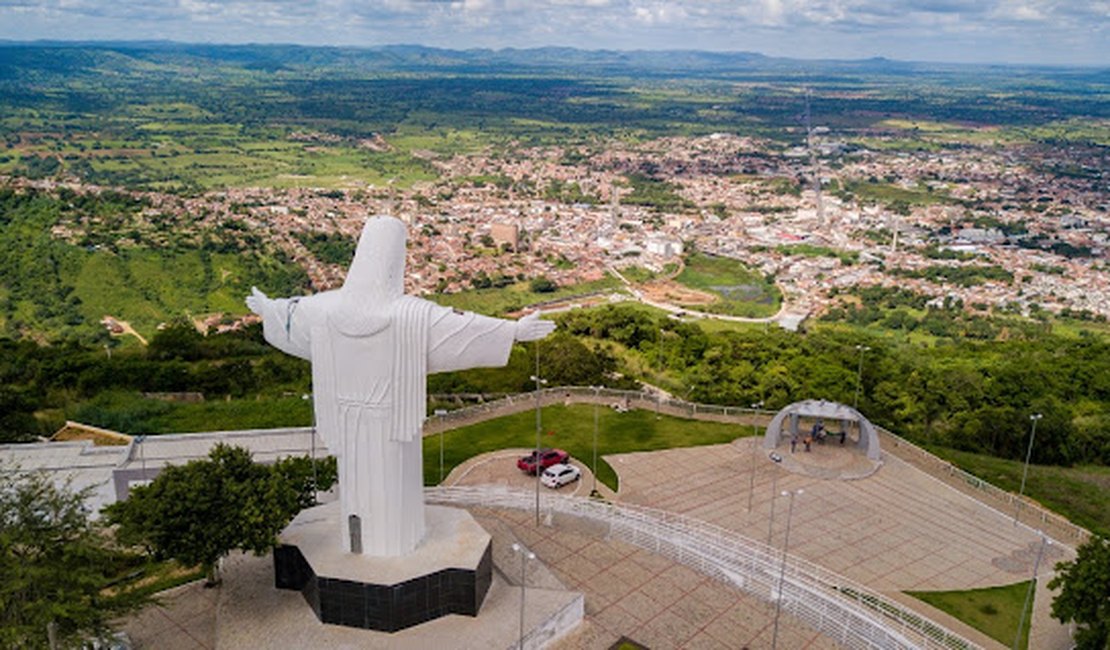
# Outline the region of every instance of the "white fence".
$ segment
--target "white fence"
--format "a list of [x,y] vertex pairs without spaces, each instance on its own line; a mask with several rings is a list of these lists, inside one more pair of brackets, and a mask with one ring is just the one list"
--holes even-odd
[[[847,648],[873,650],[922,648],[971,649],[981,647],[867,588],[793,555],[784,559],[782,553],[769,546],[717,526],[663,511],[578,497],[545,494],[541,507],[544,513],[582,518],[605,527],[609,537],[662,555],[771,603],[780,603],[783,610]],[[427,488],[427,502],[448,505],[526,510],[534,507],[534,494],[489,487]]]

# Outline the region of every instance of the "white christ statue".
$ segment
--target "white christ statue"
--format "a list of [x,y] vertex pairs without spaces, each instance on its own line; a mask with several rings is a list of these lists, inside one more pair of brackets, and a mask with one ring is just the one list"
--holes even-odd
[[285,352],[311,361],[316,430],[338,460],[342,542],[346,551],[377,556],[408,555],[420,544],[425,530],[422,453],[422,425],[426,415],[426,377],[429,373],[506,365],[514,341],[540,340],[554,330],[554,323],[538,319],[535,313],[513,322],[455,310],[403,294],[406,229],[401,221],[386,216],[367,219],[343,287],[301,298],[271,299],[255,288],[246,302],[251,310],[262,317],[265,340]]

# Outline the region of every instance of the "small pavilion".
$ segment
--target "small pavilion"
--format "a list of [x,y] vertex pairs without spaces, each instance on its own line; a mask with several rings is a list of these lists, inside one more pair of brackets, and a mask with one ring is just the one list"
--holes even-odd
[[[880,461],[880,445],[877,432],[872,424],[856,409],[840,403],[821,400],[804,400],[787,406],[779,411],[771,421],[766,430],[763,446],[765,450],[775,450],[784,440],[789,440],[805,433],[799,431],[799,423],[802,418],[818,419],[828,423],[839,422],[840,430],[846,436],[854,423],[859,437],[851,443],[862,450],[871,461]],[[829,431],[829,435],[837,438],[840,434]]]

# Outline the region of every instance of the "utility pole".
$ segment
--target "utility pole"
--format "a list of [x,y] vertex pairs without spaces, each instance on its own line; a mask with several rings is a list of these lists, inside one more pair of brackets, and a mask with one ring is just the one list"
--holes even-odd
[[1014,525],[1016,526],[1023,501],[1022,500],[1028,472],[1034,441],[1037,422],[1043,418],[1043,414],[1037,413],[1030,415],[1031,425],[1031,433],[1025,461],[1018,499],[1015,510]]
[[865,352],[870,350],[870,347],[863,345],[856,345],[855,348],[860,353],[857,373],[857,383],[853,407],[854,409],[858,410],[858,407],[862,384],[862,369],[864,354]]
[[444,436],[445,432],[443,420],[447,413],[447,409],[435,409],[434,413],[437,417],[440,429],[439,434],[439,484],[442,484],[444,479]]
[[1041,538],[1041,544],[1034,564],[1032,578],[1027,591],[1017,632],[1012,648],[1014,650],[1018,650],[1022,636],[1023,629],[1035,586],[1040,565],[1047,545],[1051,544],[1051,541],[1046,537],[1042,531],[1037,531]]
[[534,467],[536,479],[535,484],[535,521],[537,528],[540,524],[539,510],[540,506],[540,475],[541,471],[540,460],[542,418],[541,413],[541,388],[548,381],[540,378],[540,370],[539,341],[535,342],[535,374],[529,378],[535,382],[535,402],[536,442],[534,456]]
[[754,412],[762,407],[765,402],[762,401],[752,404],[753,414],[752,426],[753,434],[753,451],[751,455],[752,461],[747,512],[750,514],[752,508],[754,491],[754,485],[756,469],[756,460],[759,446],[758,439],[758,432],[754,417]]
[[783,491],[781,495],[790,497],[788,509],[787,523],[778,584],[778,593],[776,601],[776,610],[773,629],[772,650],[777,650],[777,640],[782,603],[784,596],[784,580],[788,551],[789,538],[791,526],[792,514],[795,496],[803,494],[804,490],[800,489],[793,491]]
[[511,547],[513,551],[521,556],[521,567],[520,582],[521,590],[519,620],[519,642],[518,649],[523,650],[525,637],[524,628],[525,611],[526,569],[526,564],[528,560],[534,560],[536,557],[534,553],[529,551],[518,543],[513,543]]
[[599,424],[599,395],[601,388],[600,386],[592,386],[595,395],[594,410],[594,425],[593,448],[592,470],[593,478],[593,484],[591,492],[591,496],[596,493],[597,477],[598,444]]

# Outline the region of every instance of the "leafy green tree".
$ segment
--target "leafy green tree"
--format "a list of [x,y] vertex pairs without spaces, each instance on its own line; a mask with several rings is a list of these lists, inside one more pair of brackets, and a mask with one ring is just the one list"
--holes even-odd
[[209,586],[219,583],[218,561],[236,548],[262,555],[276,544],[278,534],[301,509],[314,503],[315,488],[328,489],[336,480],[335,460],[317,461],[314,475],[311,459],[285,458],[272,465],[255,463],[246,449],[219,444],[210,453],[208,459],[194,460],[182,466],[168,466],[151,484],[134,489],[127,500],[109,506],[105,511],[109,521],[119,526],[118,535],[122,542],[143,546],[158,559],[172,558],[187,566],[201,565],[207,573]]
[[553,281],[545,276],[540,276],[530,280],[530,290],[534,293],[550,293],[555,291],[558,289],[558,285]]
[[151,340],[147,350],[148,357],[157,360],[170,360],[174,359],[187,361],[199,359],[202,354],[202,345],[205,337],[187,320],[180,319],[169,324],[158,332]]
[[130,597],[102,597],[101,593],[111,580],[113,571],[121,554],[110,546],[111,539],[89,520],[85,502],[86,494],[59,488],[47,477],[38,473],[20,472],[10,467],[0,467],[0,627],[0,648],[46,648],[49,643],[48,628],[52,628],[58,642],[63,645],[107,633],[108,621],[141,604],[141,599]]
[[1074,622],[1078,624],[1074,639],[1077,650],[1104,650],[1110,647],[1110,539],[1095,536],[1077,549],[1076,560],[1059,563],[1056,567],[1058,574],[1048,585],[1050,590],[1060,589],[1060,593],[1052,603],[1052,616],[1064,623]]

